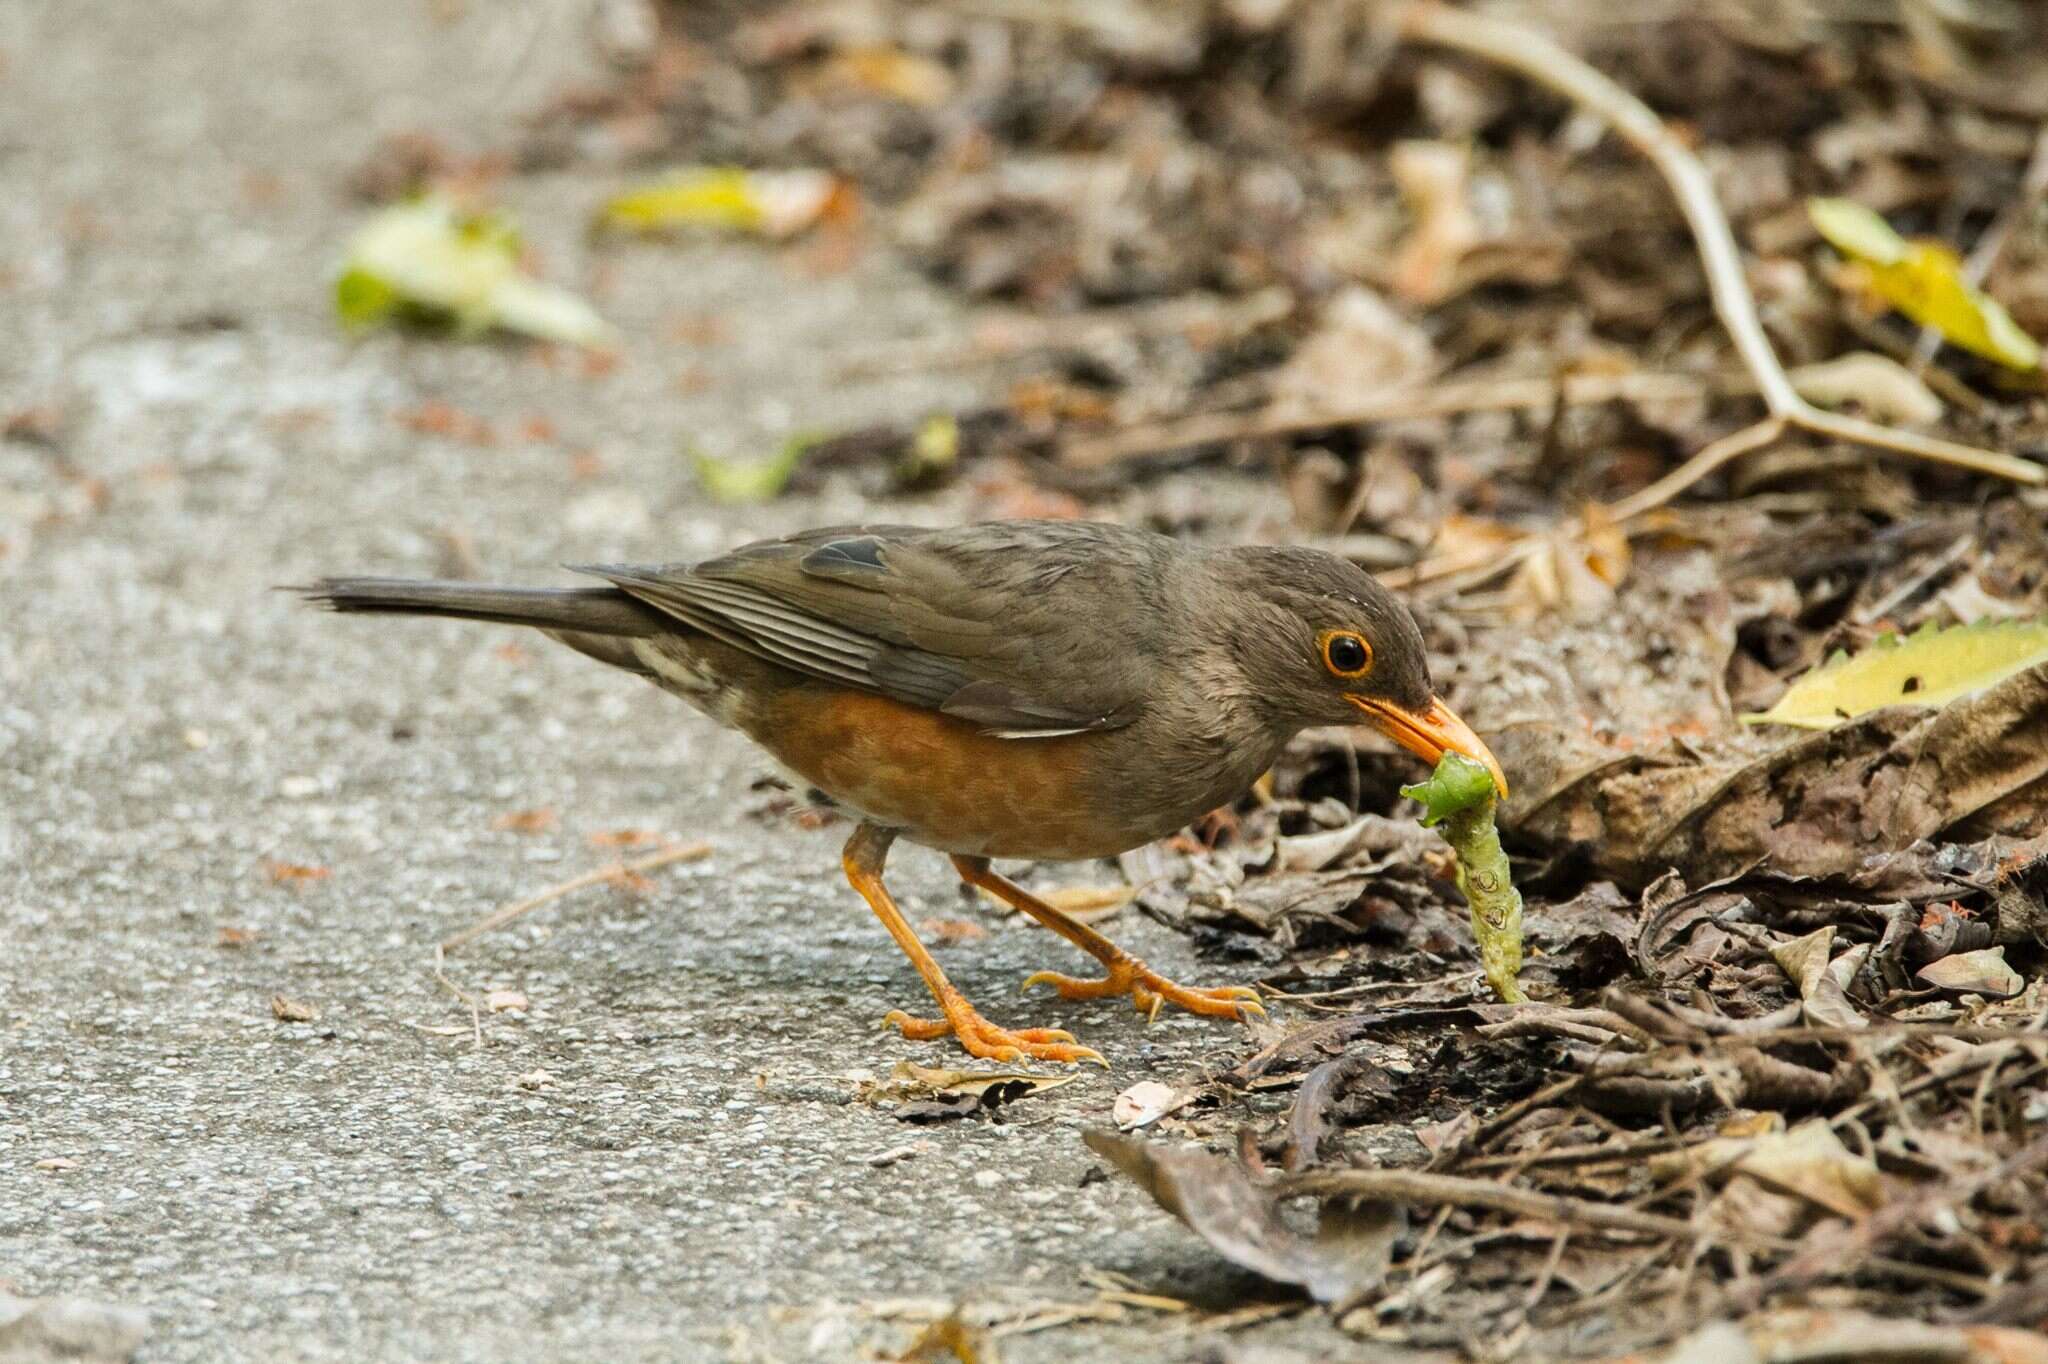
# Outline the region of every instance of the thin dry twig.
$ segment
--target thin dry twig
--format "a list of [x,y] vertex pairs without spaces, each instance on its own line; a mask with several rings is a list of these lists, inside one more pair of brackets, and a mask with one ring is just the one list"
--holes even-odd
[[1069,442],[1060,451],[1061,463],[1073,468],[1091,469],[1133,458],[1201,446],[1290,435],[1306,431],[1386,421],[1479,413],[1596,405],[1613,401],[1652,402],[1694,399],[1709,395],[1754,392],[1754,380],[1745,374],[1699,375],[1677,372],[1639,372],[1624,374],[1568,374],[1551,377],[1458,379],[1426,386],[1401,388],[1334,405],[1277,404],[1242,412],[1205,412]]
[[473,1042],[476,1047],[481,1048],[483,1044],[480,1019],[482,1012],[481,1002],[470,992],[465,990],[447,975],[445,969],[445,944],[436,944],[434,951],[433,974],[436,980],[469,1008],[471,1015]]
[[1708,1229],[1685,1220],[1642,1212],[1611,1204],[1552,1195],[1487,1180],[1400,1169],[1353,1169],[1310,1173],[1283,1178],[1278,1187],[1285,1192],[1426,1205],[1482,1208],[1517,1216],[1602,1230],[1683,1239],[1710,1234]]
[[1943,1211],[1970,1202],[1986,1190],[2048,1167],[2048,1134],[2043,1134],[1995,1167],[1949,1181],[1917,1195],[1888,1204],[1856,1224],[1845,1239],[1806,1249],[1772,1273],[1759,1288],[1761,1292],[1799,1285],[1832,1274],[1837,1266],[1867,1258],[1873,1264],[1880,1258],[1866,1255],[1896,1234]]
[[[2048,481],[2048,471],[2032,461],[1817,408],[1798,394],[1761,325],[1728,220],[1718,204],[1707,168],[1647,105],[1583,61],[1529,27],[1426,0],[1418,0],[1402,12],[1398,29],[1405,38],[1457,50],[1511,69],[1570,98],[1602,119],[1654,165],[1669,185],[1694,236],[1717,315],[1756,382],[1769,414],[1761,421],[1710,443],[1662,478],[1606,510],[1608,519],[1625,522],[1663,505],[1733,459],[1778,440],[1788,428],[2036,486]],[[1493,572],[1505,572],[1541,551],[1545,541],[1533,536],[1500,555]],[[1426,561],[1398,577],[1409,585],[1445,577],[1466,567]]]
[[[1820,410],[1799,396],[1760,323],[1730,225],[1718,202],[1707,168],[1646,104],[1588,64],[1530,27],[1427,0],[1418,0],[1402,12],[1398,30],[1406,38],[1457,50],[1511,69],[1567,97],[1600,117],[1649,161],[1667,181],[1692,232],[1706,274],[1715,311],[1757,384],[1771,418],[1814,433],[2031,484],[2048,483],[2048,471],[2031,461]],[[1711,470],[1711,464],[1688,480],[1659,480],[1672,485],[1656,505]],[[1674,474],[1703,459],[1712,445]]]
[[504,906],[439,943],[440,951],[450,951],[486,933],[501,927],[559,898],[589,886],[647,872],[674,863],[697,860],[709,855],[712,846],[704,841],[669,847],[631,862],[622,862],[598,869],[556,884],[523,899]]
[[[1404,38],[1461,51],[1516,71],[1593,111],[1652,163],[1668,183],[1694,237],[1715,308],[1768,411],[1761,421],[1713,441],[1655,482],[1605,509],[1605,518],[1625,523],[1664,505],[1733,460],[1777,441],[1791,429],[2036,486],[2048,481],[2048,471],[2033,461],[1818,408],[1799,395],[1761,325],[1735,240],[1703,162],[1642,101],[1571,53],[1526,26],[1427,0],[1417,0],[1402,11],[1397,28]],[[1248,413],[1210,413],[1070,443],[1061,456],[1070,467],[1095,468],[1140,454],[1389,419],[1594,402],[1699,395],[1708,383],[1689,375],[1640,374],[1527,380],[1455,382],[1391,393],[1341,407],[1275,406]],[[1463,573],[1471,567],[1462,560],[1433,559],[1387,576],[1395,586],[1411,586]],[[1542,550],[1545,540],[1532,536],[1495,557],[1486,576],[1506,572]]]

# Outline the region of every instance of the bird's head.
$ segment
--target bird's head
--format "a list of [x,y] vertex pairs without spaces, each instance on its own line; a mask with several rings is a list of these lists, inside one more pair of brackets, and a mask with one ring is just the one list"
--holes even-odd
[[1457,752],[1488,767],[1502,796],[1509,790],[1499,763],[1478,736],[1435,695],[1423,638],[1410,612],[1369,574],[1348,561],[1315,549],[1259,546],[1225,550],[1220,558],[1233,591],[1248,594],[1252,609],[1239,615],[1229,643],[1254,693],[1276,718],[1294,728],[1365,722],[1433,766],[1447,752]]

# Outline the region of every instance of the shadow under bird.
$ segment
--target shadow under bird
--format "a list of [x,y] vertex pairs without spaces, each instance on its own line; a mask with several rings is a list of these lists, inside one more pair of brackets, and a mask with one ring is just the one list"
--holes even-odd
[[1006,521],[937,529],[880,525],[832,527],[755,543],[701,563],[580,567],[606,586],[535,588],[373,577],[331,577],[303,590],[312,601],[342,612],[454,617],[530,627],[602,662],[639,675],[755,741],[804,784],[860,821],[842,852],[845,873],[930,988],[940,1017],[887,1016],[910,1039],[952,1035],[975,1057],[1102,1060],[1062,1029],[1004,1029],[982,1017],[948,980],[883,885],[884,858],[897,837],[947,853],[961,877],[1050,928],[1107,968],[1099,980],[1037,973],[1070,1000],[1128,993],[1148,1013],[1164,1002],[1214,1017],[1260,1010],[1255,989],[1182,987],[991,869],[991,858],[1072,860],[1111,856],[1172,833],[1243,794],[1303,727],[1365,722],[1430,763],[1452,750],[1486,764],[1505,794],[1500,768],[1483,742],[1433,693],[1421,634],[1408,610],[1362,569],[1327,553],[1298,547],[1196,547],[1136,528],[1071,521]]

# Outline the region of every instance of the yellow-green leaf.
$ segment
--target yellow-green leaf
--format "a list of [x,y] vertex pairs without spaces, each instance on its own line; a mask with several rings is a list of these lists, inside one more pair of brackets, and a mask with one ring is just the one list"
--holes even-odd
[[1967,281],[1961,259],[1947,245],[1934,241],[1901,239],[1878,215],[1846,199],[1813,199],[1808,204],[1811,219],[1827,241],[1862,266],[1872,292],[1916,322],[1937,330],[1952,344],[2020,371],[2040,368],[2041,346],[2014,321],[2002,306]]
[[685,170],[660,181],[643,185],[611,198],[599,213],[599,226],[648,233],[693,229],[757,235],[779,240],[796,235],[820,220],[843,188],[830,173],[814,170],[750,171],[726,166]]
[[382,280],[362,269],[346,269],[336,278],[335,305],[337,314],[344,325],[353,329],[371,326],[385,320],[402,302],[397,292]]
[[716,500],[729,503],[764,502],[780,493],[811,446],[817,442],[813,435],[800,435],[790,439],[776,454],[760,458],[720,458],[698,451],[692,452],[693,466],[700,485]]
[[2020,671],[2048,661],[2048,621],[1980,622],[1941,630],[1930,625],[1907,637],[1886,634],[1853,657],[1841,651],[1794,683],[1769,711],[1742,716],[1743,721],[1824,729],[1887,705],[1906,704],[1938,708],[1987,688]]
[[1809,198],[1807,205],[1810,220],[1823,237],[1845,255],[1872,265],[1892,264],[1904,257],[1907,244],[1882,216],[1852,200],[1841,198]]
[[941,413],[926,418],[915,431],[908,450],[897,466],[896,478],[899,485],[916,488],[936,484],[952,473],[958,463],[960,440],[958,421],[952,414]]
[[363,327],[408,313],[450,322],[457,330],[472,333],[494,327],[570,344],[597,346],[613,340],[612,329],[579,297],[529,277],[520,267],[518,236],[507,221],[495,215],[461,214],[447,200],[432,196],[387,208],[367,222],[352,241],[335,287],[336,312],[345,325]]

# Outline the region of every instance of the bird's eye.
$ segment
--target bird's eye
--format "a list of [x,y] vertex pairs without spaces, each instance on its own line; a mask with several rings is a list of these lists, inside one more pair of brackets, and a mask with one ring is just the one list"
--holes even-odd
[[1372,648],[1361,635],[1347,631],[1325,631],[1321,638],[1323,660],[1330,671],[1340,677],[1355,678],[1369,671],[1372,664]]

